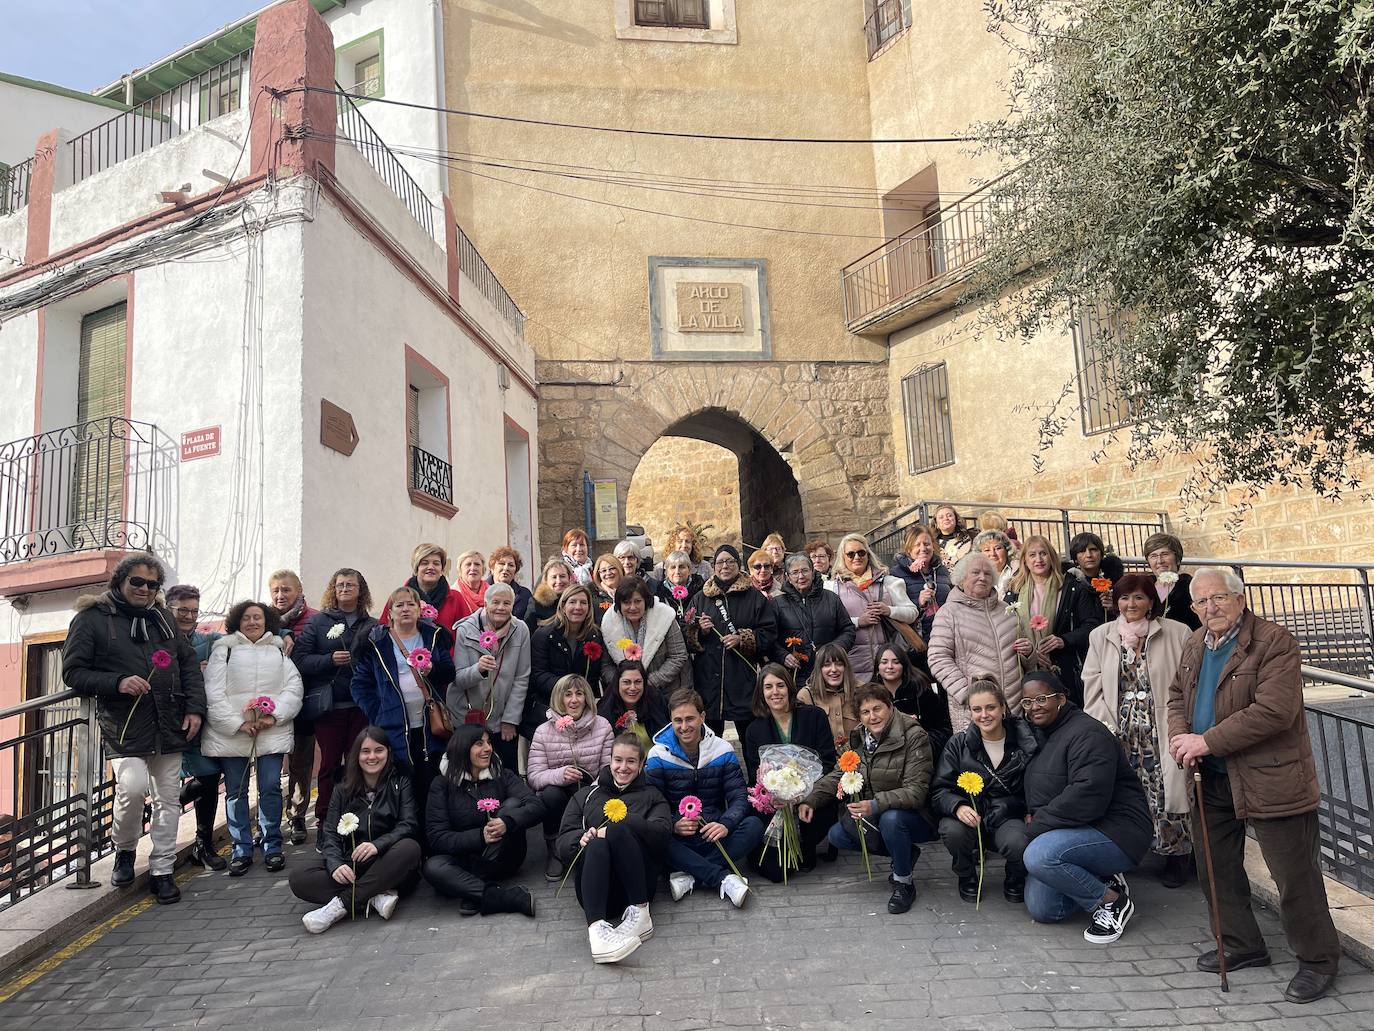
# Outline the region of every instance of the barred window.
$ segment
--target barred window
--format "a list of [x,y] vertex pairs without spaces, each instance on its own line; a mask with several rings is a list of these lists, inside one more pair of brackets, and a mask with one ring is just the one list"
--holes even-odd
[[1082,426],[1085,435],[1104,433],[1132,423],[1135,419],[1133,408],[1123,385],[1119,354],[1114,340],[1119,324],[1118,316],[1102,304],[1079,305],[1072,327],[1076,364]]
[[642,26],[658,26],[680,28],[710,28],[709,0],[634,0],[635,24]]
[[949,400],[947,365],[943,362],[919,367],[902,380],[902,394],[909,474],[917,474],[952,464],[955,460]]

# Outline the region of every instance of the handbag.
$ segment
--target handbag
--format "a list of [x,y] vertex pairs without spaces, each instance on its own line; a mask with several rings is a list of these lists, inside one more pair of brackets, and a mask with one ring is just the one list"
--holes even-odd
[[[446,740],[451,737],[454,729],[452,718],[445,704],[436,701],[422,673],[414,669],[414,679],[424,701],[424,714],[427,728],[432,736],[439,740]],[[392,630],[389,634],[409,662],[410,652]]]
[[889,641],[895,645],[904,646],[907,651],[917,654],[923,653],[928,649],[925,641],[916,630],[913,625],[885,617],[880,617],[883,625],[888,634]]

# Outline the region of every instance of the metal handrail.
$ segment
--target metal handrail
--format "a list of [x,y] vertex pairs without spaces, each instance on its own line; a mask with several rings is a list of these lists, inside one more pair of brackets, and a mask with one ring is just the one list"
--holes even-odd
[[1374,695],[1374,680],[1356,677],[1303,664],[1301,668],[1304,679],[1328,683]]
[[461,226],[456,225],[458,252],[460,270],[496,308],[512,328],[516,336],[522,338],[525,316]]
[[60,702],[75,700],[81,697],[75,691],[69,690],[42,695],[14,705],[0,709],[0,721],[41,709]]
[[11,166],[0,168],[0,216],[15,213],[27,205],[34,158],[30,158]]
[[347,141],[359,152],[391,190],[404,204],[411,215],[430,237],[434,236],[433,203],[361,112],[353,99],[343,87],[336,82],[338,123],[336,130],[338,137]]

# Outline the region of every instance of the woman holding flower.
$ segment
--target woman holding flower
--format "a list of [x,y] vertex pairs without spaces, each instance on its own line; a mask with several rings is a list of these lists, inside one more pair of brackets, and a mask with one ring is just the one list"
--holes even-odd
[[394,745],[393,762],[411,775],[416,809],[422,814],[430,785],[437,772],[439,755],[447,742],[435,732],[430,710],[444,705],[456,672],[447,634],[436,623],[421,616],[422,600],[412,587],[400,587],[388,599],[389,623],[373,628],[359,652],[351,687],[353,696],[371,724],[384,728]]
[[368,906],[383,919],[390,919],[402,894],[409,894],[417,884],[422,851],[416,837],[418,822],[409,776],[395,766],[387,732],[372,725],[360,732],[348,751],[342,780],[331,796],[330,809],[319,827],[320,857],[306,866],[292,868],[289,885],[296,897],[321,907],[302,916],[305,929],[318,935],[348,915],[365,916]]
[[1143,553],[1156,582],[1156,593],[1162,604],[1162,614],[1159,618],[1177,621],[1192,630],[1201,628],[1201,620],[1192,607],[1190,588],[1192,576],[1180,571],[1184,556],[1182,544],[1178,537],[1167,533],[1156,533],[1147,538],[1143,546]]
[[772,654],[774,659],[789,669],[796,683],[804,682],[811,674],[815,654],[820,648],[833,642],[847,649],[854,643],[856,629],[837,594],[827,590],[821,578],[817,576],[810,558],[801,552],[787,556],[785,563],[785,581],[773,604],[777,630]]
[[1062,574],[1059,557],[1052,544],[1044,536],[1034,535],[1025,540],[1021,568],[1012,579],[1006,600],[1015,608],[1018,624],[1018,640],[1029,641],[1029,650],[1018,649],[1027,668],[1053,669],[1068,689],[1070,700],[1082,705],[1082,663],[1087,653],[1089,636],[1103,621],[1103,609],[1095,590],[1077,578]]
[[551,692],[546,720],[533,735],[528,758],[526,778],[531,788],[539,793],[545,809],[544,834],[547,849],[546,880],[557,880],[563,873],[555,844],[567,802],[578,789],[591,781],[609,760],[614,733],[610,723],[594,711],[590,686],[583,676],[573,673],[560,678]]
[[[950,854],[961,900],[974,903],[980,899],[983,856],[986,850],[996,850],[1006,861],[1003,894],[1008,903],[1023,903],[1026,874],[1022,859],[1027,843],[1023,781],[1026,765],[1039,747],[1028,723],[1013,716],[995,679],[976,676],[967,699],[971,725],[950,739],[938,758],[930,792],[932,809],[939,818],[939,832]],[[975,775],[982,789],[973,794],[959,784],[966,773]]]
[[[672,814],[666,799],[644,776],[645,752],[641,737],[625,732],[614,740],[608,765],[598,773],[595,781],[577,792],[565,809],[558,839],[558,853],[564,864],[573,864],[571,877],[587,920],[592,957],[598,963],[618,962],[639,947],[653,932],[650,908],[671,837]],[[618,915],[620,920],[613,926],[609,920]]]
[[514,593],[507,584],[493,584],[486,591],[483,609],[461,622],[456,629],[455,664],[457,669],[453,688],[448,695],[448,705],[455,724],[466,723],[487,726],[503,765],[513,772],[518,766],[518,746],[516,739],[524,711],[531,671],[530,634],[525,624],[513,618]]
[[670,553],[661,565],[662,577],[651,582],[656,601],[671,610],[685,636],[686,631],[688,606],[691,597],[700,591],[705,581],[695,570],[697,566],[706,563],[693,563],[686,551],[675,551]]
[[1113,592],[1118,618],[1092,631],[1083,670],[1084,712],[1098,719],[1118,736],[1145,792],[1155,827],[1151,850],[1165,859],[1162,880],[1166,887],[1177,888],[1187,881],[1192,859],[1190,778],[1188,772],[1169,759],[1160,731],[1167,726],[1169,689],[1178,672],[1183,652],[1192,634],[1182,622],[1165,619],[1153,576],[1133,573],[1121,576]]
[[894,623],[914,624],[919,616],[918,610],[908,597],[905,584],[901,578],[890,574],[887,568],[877,563],[865,537],[859,534],[847,534],[840,542],[841,567],[826,587],[838,595],[856,630],[855,640],[849,651],[849,658],[856,677],[862,682],[872,678],[878,649],[899,637]]
[[692,686],[692,671],[682,631],[672,609],[658,603],[648,585],[636,576],[622,579],[616,590],[614,607],[602,618],[601,631],[606,647],[599,676],[607,691],[615,677],[618,664],[626,659],[641,661],[649,674],[649,686],[661,697],[670,697],[677,689]]
[[267,871],[277,872],[285,867],[281,826],[282,809],[281,780],[284,761],[294,746],[292,721],[302,706],[302,684],[297,668],[283,653],[279,615],[270,604],[244,600],[235,605],[225,618],[226,635],[214,643],[205,672],[207,719],[203,732],[202,754],[219,760],[225,774],[227,820],[234,846],[228,868],[230,876],[242,876],[253,863],[254,843],[249,814],[250,763],[257,778],[258,814]]
[[847,649],[841,644],[833,642],[821,647],[817,652],[812,672],[806,684],[798,692],[798,703],[819,707],[826,714],[836,748],[843,748],[858,721],[853,699],[859,685],[849,664]]
[[816,811],[834,803],[844,775],[857,772],[863,777],[858,792],[847,792],[839,810],[839,821],[829,830],[829,841],[839,849],[859,850],[866,845],[867,851],[891,857],[893,892],[887,905],[889,914],[907,913],[915,899],[914,864],[920,853],[919,842],[934,840],[935,832],[924,814],[932,771],[932,759],[927,735],[914,720],[895,709],[890,691],[878,684],[860,688],[855,698],[860,724],[850,736],[848,750],[858,761],[841,756],[841,762],[817,783],[808,802],[799,807],[798,815],[803,824],[814,819]]
[[592,578],[590,584],[593,591],[593,616],[599,627],[607,611],[613,607],[615,591],[623,577],[623,570],[617,559],[611,554],[604,554],[597,557],[592,566]]
[[641,660],[623,660],[616,666],[615,677],[597,707],[598,714],[606,719],[617,732],[638,728],[643,731],[645,741],[670,721],[665,697],[649,686],[648,675]]
[[536,903],[528,889],[519,885],[507,887],[498,883],[516,874],[527,856],[526,832],[544,818],[544,805],[527,784],[499,760],[486,727],[467,723],[456,728],[446,750],[447,772],[435,781],[427,804],[426,831],[430,854],[423,867],[424,876],[439,894],[459,900],[461,916],[517,912],[533,918]]
[[530,644],[530,681],[519,729],[521,737],[531,742],[538,728],[543,726],[550,700],[558,683],[569,674],[577,674],[594,685],[599,683],[605,647],[601,632],[592,616],[593,594],[589,586],[578,584],[566,588],[561,595],[554,617],[533,633]]
[[563,592],[573,581],[571,569],[562,558],[554,558],[545,563],[539,582],[535,589],[525,615],[524,620],[532,635],[551,619],[557,611],[558,602]]

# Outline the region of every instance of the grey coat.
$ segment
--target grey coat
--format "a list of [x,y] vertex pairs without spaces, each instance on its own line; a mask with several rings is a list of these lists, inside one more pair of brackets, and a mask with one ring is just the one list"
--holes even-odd
[[[486,725],[489,731],[498,732],[502,724],[520,725],[530,678],[531,664],[530,633],[526,624],[512,617],[508,632],[497,647],[490,652],[479,645],[481,635],[490,628],[484,609],[457,623],[454,656],[456,675],[445,701],[457,724],[465,723],[470,710],[479,709],[487,712]],[[497,670],[483,676],[477,667],[478,659],[489,652],[498,660]]]

